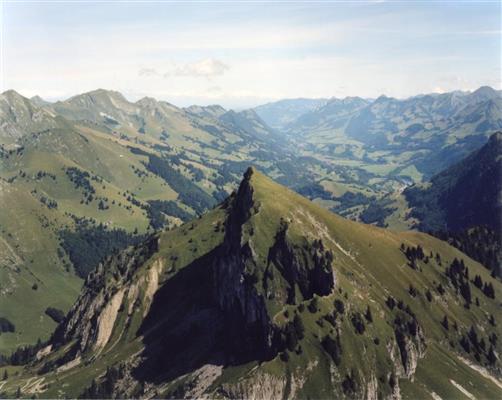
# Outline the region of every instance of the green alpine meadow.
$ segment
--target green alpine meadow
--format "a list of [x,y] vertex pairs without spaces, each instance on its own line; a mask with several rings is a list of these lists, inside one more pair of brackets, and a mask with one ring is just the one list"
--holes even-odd
[[76,399],[413,400],[502,399],[502,163],[501,4],[497,2],[278,2],[42,2],[3,2],[0,10],[0,399]]

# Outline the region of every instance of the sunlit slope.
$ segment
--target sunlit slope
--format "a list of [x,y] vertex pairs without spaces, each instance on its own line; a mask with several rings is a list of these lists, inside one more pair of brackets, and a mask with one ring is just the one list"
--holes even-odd
[[[81,133],[74,129],[44,131],[24,138],[21,149],[4,155],[1,160],[2,210],[0,214],[1,240],[6,251],[1,270],[3,275],[1,300],[2,304],[1,316],[9,319],[16,327],[16,333],[3,333],[0,340],[0,350],[7,350],[21,345],[34,343],[39,338],[46,338],[56,324],[43,313],[48,306],[66,310],[74,302],[82,281],[76,277],[70,260],[61,247],[61,231],[67,229],[74,230],[78,219],[85,219],[95,224],[103,224],[109,229],[124,229],[128,232],[145,233],[150,222],[146,210],[148,200],[176,200],[178,195],[164,180],[146,170],[142,162],[146,157],[134,154],[125,146],[89,131]],[[15,253],[15,262],[11,262],[9,255]],[[89,202],[89,187],[92,187],[92,198]],[[38,283],[38,290],[31,290],[34,283]],[[78,183],[83,174],[89,175]],[[85,180],[90,186],[81,185]],[[41,322],[34,326],[33,321]]]
[[[500,352],[500,343],[492,337],[502,335],[497,319],[502,292],[500,282],[492,279],[484,268],[447,244],[423,233],[399,233],[345,220],[250,169],[236,193],[219,207],[208,214],[109,259],[105,265],[90,276],[77,302],[51,339],[51,352],[3,385],[8,393],[21,385],[27,394],[39,390],[44,396],[113,395],[121,397],[233,397],[300,398],[315,397],[452,398],[495,398],[500,396],[500,361],[490,355]],[[471,282],[476,276],[493,287],[492,297]],[[452,276],[464,286],[468,281],[470,296],[465,296],[465,288],[455,289]],[[35,370],[41,371],[37,379],[28,381]],[[462,277],[457,273],[459,262],[463,264]],[[113,365],[117,373],[104,372]]]

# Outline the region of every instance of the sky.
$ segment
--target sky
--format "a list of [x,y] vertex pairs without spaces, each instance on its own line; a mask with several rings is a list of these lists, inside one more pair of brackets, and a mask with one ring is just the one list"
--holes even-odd
[[105,2],[93,1],[0,1],[1,23],[0,90],[13,89],[26,96],[39,95],[48,100],[64,99],[76,94],[100,88],[120,91],[130,100],[151,96],[180,106],[218,104],[233,108],[249,107],[283,98],[307,97],[311,98],[357,96],[373,98],[383,94],[399,98],[425,93],[475,89],[485,84],[501,90],[501,1],[433,1],[232,1],[154,1]]

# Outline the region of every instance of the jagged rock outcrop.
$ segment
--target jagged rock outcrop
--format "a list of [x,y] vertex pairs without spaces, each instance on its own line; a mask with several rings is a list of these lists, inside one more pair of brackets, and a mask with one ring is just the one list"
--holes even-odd
[[[422,328],[414,318],[407,322],[398,317],[394,322],[395,324],[395,341],[397,347],[391,346],[391,358],[393,358],[398,376],[402,376],[409,379],[413,379],[418,362],[425,354],[426,345],[425,342],[425,337]],[[401,362],[395,360],[394,351],[396,347]]]
[[75,355],[79,354],[92,349],[98,349],[105,346],[110,336],[117,315],[125,295],[129,297],[129,303],[134,304],[135,299],[130,298],[135,286],[129,284],[135,272],[158,248],[158,237],[154,236],[140,246],[127,249],[99,264],[95,271],[91,272],[86,279],[82,293],[63,321],[57,328],[51,339],[51,344],[55,349],[75,339],[77,344]]
[[236,327],[239,331],[244,326],[249,335],[243,339],[242,348],[249,347],[250,351],[259,352],[260,347],[264,354],[269,353],[272,348],[272,342],[274,331],[263,298],[256,289],[253,277],[259,267],[251,238],[245,238],[243,234],[243,226],[253,214],[259,212],[259,206],[253,198],[253,189],[249,182],[254,172],[251,168],[246,171],[243,180],[229,208],[225,231],[224,241],[218,250],[212,269],[213,288],[216,302],[226,316],[228,327]]
[[[346,221],[315,208],[292,192],[274,186],[264,177],[249,168],[238,191],[207,216],[151,238],[108,259],[89,275],[81,296],[52,337],[50,349],[39,352],[36,371],[41,374],[85,373],[96,379],[72,395],[135,398],[318,398],[397,399],[409,397],[411,387],[421,376],[419,364],[434,351],[435,335],[444,335],[442,304],[427,296],[423,281],[438,282],[445,278],[432,256],[417,269],[406,267],[407,259],[399,247],[400,235]],[[421,244],[428,253],[434,250],[435,239],[417,233],[408,236],[410,243]],[[496,341],[492,333],[496,327],[488,321],[484,325],[485,345]],[[275,203],[267,191],[272,187],[287,206]],[[456,250],[441,248],[441,259],[452,258]],[[480,267],[466,260],[472,271],[489,279]],[[384,251],[375,251],[375,237]],[[403,287],[401,279],[415,279]],[[443,358],[444,366],[452,362],[452,358]],[[455,336],[451,328],[447,335]]]
[[[325,250],[322,240],[315,240],[311,243],[305,241],[302,247],[294,246],[288,239],[288,224],[284,221],[276,236],[274,245],[269,252],[267,269],[264,280],[264,285],[267,289],[268,295],[279,298],[285,295],[287,304],[295,304],[299,301],[311,299],[315,293],[320,296],[330,295],[335,285],[335,279],[332,266],[333,254],[330,250]],[[272,268],[277,269],[287,283],[287,287],[283,290],[275,284]],[[302,298],[297,298],[297,287]]]

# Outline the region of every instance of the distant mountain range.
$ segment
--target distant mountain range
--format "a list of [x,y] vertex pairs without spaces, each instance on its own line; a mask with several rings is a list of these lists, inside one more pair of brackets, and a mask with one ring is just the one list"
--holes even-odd
[[[0,214],[0,294],[3,306],[0,315],[15,324],[15,332],[1,335],[0,352],[47,337],[56,324],[45,311],[51,307],[66,311],[74,301],[84,278],[105,256],[141,241],[156,230],[173,227],[204,213],[225,199],[234,189],[246,168],[252,164],[277,181],[312,199],[318,204],[353,219],[375,223],[375,203],[434,173],[487,142],[489,134],[500,127],[500,93],[489,88],[481,88],[473,93],[457,92],[399,100],[382,97],[376,100],[356,98],[311,100],[307,99],[289,100],[237,112],[217,105],[180,108],[166,102],[147,97],[132,103],[119,93],[100,89],[52,103],[37,97],[28,99],[11,90],[0,95],[0,198],[3,208]],[[404,213],[389,225],[400,227],[409,226]],[[33,320],[39,321],[34,329]]]
[[[371,100],[354,97],[339,99],[334,98],[298,114],[296,118],[289,118],[287,123],[280,126],[281,130],[295,137],[304,154],[317,154],[333,162],[359,162],[361,166],[371,172],[385,171],[384,175],[406,176],[418,181],[422,176],[429,177],[457,161],[485,143],[490,134],[502,128],[502,92],[488,87],[482,87],[473,92],[456,92],[422,95],[401,100],[384,96]],[[256,108],[257,113],[267,122],[275,123],[288,102],[281,101]],[[296,101],[292,100],[291,110],[295,110]]]
[[2,397],[26,396],[87,398],[356,398],[360,399],[441,398],[498,398],[501,390],[499,301],[502,294],[502,283],[491,277],[485,268],[446,243],[423,233],[391,231],[343,219],[250,168],[236,191],[212,211],[177,228],[150,236],[145,242],[108,257],[87,278],[79,297],[48,341],[14,353],[7,361],[21,366],[2,383]]
[[312,99],[301,98],[297,99],[287,99],[269,103],[256,107],[255,110],[260,117],[271,127],[280,131],[288,130],[289,125],[293,123],[303,116],[303,115],[311,113],[325,105],[328,101],[328,99]]

